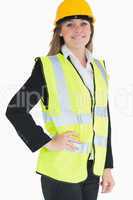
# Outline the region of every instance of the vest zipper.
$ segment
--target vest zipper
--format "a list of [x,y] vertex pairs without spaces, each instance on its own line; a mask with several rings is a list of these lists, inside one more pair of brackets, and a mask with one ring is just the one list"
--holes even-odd
[[93,113],[93,139],[92,143],[93,147],[93,151],[94,155],[92,169],[94,176],[95,174],[94,175],[94,170],[95,156],[95,147],[94,140],[95,136],[94,125],[94,111],[96,103],[96,98],[95,94],[96,90],[95,79],[94,69],[92,63],[90,63],[92,68],[93,73],[93,77],[94,91],[94,100]]
[[82,81],[85,86],[89,92],[90,93],[91,101],[91,112],[93,112],[93,98],[90,90],[86,85],[83,79],[78,71],[71,61],[70,57],[68,55],[68,59],[73,66],[75,70],[76,70]]
[[[96,91],[95,80],[94,69],[92,63],[90,63],[92,68],[93,76],[94,91],[94,106],[93,103],[93,98],[90,90],[86,85],[84,82],[84,81],[81,76],[77,69],[76,68],[71,61],[69,55],[68,57],[69,61],[70,61],[74,68],[76,70],[80,77],[83,83],[88,90],[90,94],[91,98],[91,110],[93,117],[93,126],[94,128],[94,110],[96,102],[95,97],[95,89]],[[92,169],[93,169],[93,173],[94,175],[94,170],[95,156],[95,145],[94,144],[95,132],[93,128],[93,137],[92,143],[94,156],[93,160],[93,164]],[[91,155],[91,154],[90,152],[88,158],[89,159]]]

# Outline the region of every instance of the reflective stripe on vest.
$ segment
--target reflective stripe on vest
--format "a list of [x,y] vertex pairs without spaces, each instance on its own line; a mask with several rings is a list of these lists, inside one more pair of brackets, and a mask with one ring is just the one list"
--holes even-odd
[[[54,120],[55,121],[57,126],[60,126],[72,124],[76,124],[78,119],[79,124],[80,123],[88,124],[92,123],[92,118],[91,114],[80,114],[75,116],[75,113],[70,112],[68,113],[69,115],[69,119],[66,115],[66,113],[62,113],[62,115],[58,116],[48,116],[48,113],[46,112],[42,112],[42,115],[45,123],[49,122]],[[105,107],[95,107],[95,116],[100,117],[107,117],[107,108]]]
[[[76,146],[77,150],[76,148],[75,152],[83,153],[87,153],[89,149],[89,144],[88,143],[84,143],[82,144],[78,142],[76,142],[72,140],[71,140]],[[96,135],[94,139],[94,144],[98,146],[103,147],[105,148],[107,144],[107,137],[105,136],[100,136]]]
[[45,123],[52,121],[56,122],[57,127],[58,126],[61,126],[66,125],[64,126],[71,124],[77,124],[77,122],[79,123],[88,124],[92,123],[92,118],[91,114],[85,114],[75,115],[75,114],[71,112],[67,113],[68,114],[69,114],[69,119],[66,114],[66,113],[62,113],[62,115],[58,116],[48,116],[48,113],[44,112],[42,112],[43,118]]
[[105,147],[106,147],[107,143],[107,136],[100,136],[96,135],[94,139],[94,144],[98,146]]
[[99,69],[103,77],[103,78],[106,82],[106,85],[108,83],[107,76],[105,70],[101,64],[100,61],[99,61],[96,59],[94,59],[94,61]]
[[99,117],[107,117],[107,107],[100,107],[96,106],[95,109],[95,115]]
[[49,56],[49,58],[51,61],[53,65],[54,72],[56,77],[57,86],[59,99],[62,112],[64,111],[66,106],[69,108],[70,107],[69,96],[67,91],[67,87],[64,80],[65,80],[64,74],[62,69],[60,65],[60,63],[57,57],[58,56]]

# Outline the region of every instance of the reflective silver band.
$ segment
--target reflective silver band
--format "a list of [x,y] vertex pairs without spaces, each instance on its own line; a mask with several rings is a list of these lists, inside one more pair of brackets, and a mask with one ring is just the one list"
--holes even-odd
[[84,114],[76,115],[76,114],[71,112],[67,113],[62,113],[62,115],[58,116],[48,116],[47,112],[42,112],[43,120],[44,118],[44,123],[51,122],[49,121],[53,122],[52,121],[57,125],[55,126],[64,126],[74,124],[88,124],[92,123],[92,115],[90,114]]
[[107,136],[100,136],[96,135],[94,139],[94,144],[98,146],[106,147],[107,145]]
[[[91,113],[89,114],[79,114],[79,115],[74,113],[70,111],[68,112],[61,113],[63,114],[59,116],[51,116],[53,117],[48,116],[47,112],[42,112],[43,118],[45,123],[52,121],[54,121],[55,122],[57,126],[63,126],[73,124],[88,124],[92,123],[92,117]],[[102,117],[107,117],[108,113],[107,112],[107,108],[105,107],[97,107],[96,105],[95,110],[95,116]]]
[[83,153],[87,153],[89,150],[89,144],[86,143],[78,144],[79,143],[75,144],[76,148],[75,152]]
[[107,107],[100,107],[96,106],[95,109],[95,115],[99,117],[107,117],[108,113],[107,111]]
[[[73,151],[75,152],[84,153],[88,153],[89,151],[89,144],[87,143],[83,143],[77,142],[73,140],[70,140],[74,145],[76,148],[77,149]],[[105,147],[106,149],[107,143],[107,137],[105,136],[99,136],[95,135],[94,140],[94,145],[102,147]],[[69,150],[64,150],[67,151]]]
[[[74,151],[74,152],[83,153],[88,153],[89,151],[89,144],[87,143],[83,143],[77,142],[73,140],[70,140],[74,145],[76,148]],[[67,150],[65,149],[65,151],[69,151]]]
[[105,71],[102,65],[99,61],[100,60],[94,59],[94,61],[98,67],[101,73],[103,78],[106,82],[106,85],[108,83],[107,76]]
[[68,93],[66,84],[65,79],[64,73],[62,69],[61,65],[57,57],[58,56],[49,56],[50,61],[51,59],[52,65],[56,79],[56,81],[58,93],[61,109],[62,113],[64,110],[64,113],[67,107],[68,109],[69,111],[70,109],[70,104],[71,106],[69,99],[69,95]]

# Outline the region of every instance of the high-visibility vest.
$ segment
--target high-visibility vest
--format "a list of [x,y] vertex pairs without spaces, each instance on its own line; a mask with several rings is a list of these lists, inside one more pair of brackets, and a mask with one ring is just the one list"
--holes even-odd
[[43,96],[40,102],[42,112],[44,121],[44,130],[48,131],[51,137],[53,137],[67,131],[72,130],[79,134],[79,141],[77,141],[77,150],[73,151],[66,150],[66,149],[58,151],[50,150],[47,147],[43,146],[40,150],[38,158],[36,172],[46,175],[60,181],[75,183],[81,182],[87,178],[87,161],[90,155],[90,152],[93,147],[94,153],[94,160],[93,173],[98,176],[102,176],[105,162],[107,148],[108,126],[107,106],[108,92],[108,78],[104,64],[104,61],[102,60],[93,59],[92,64],[94,83],[94,98],[89,89],[85,85],[82,79],[76,69],[66,57],[60,53],[57,54],[52,56],[40,56],[43,66],[43,71],[47,85],[48,91],[49,96],[48,107],[44,105],[43,100]]

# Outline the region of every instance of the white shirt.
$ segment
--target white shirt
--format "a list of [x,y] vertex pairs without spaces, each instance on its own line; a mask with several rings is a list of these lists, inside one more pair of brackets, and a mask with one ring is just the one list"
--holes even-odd
[[[69,56],[72,62],[80,74],[84,81],[86,85],[90,90],[93,96],[94,92],[93,77],[92,69],[90,63],[93,60],[92,53],[86,48],[85,54],[86,52],[87,63],[85,68],[82,64],[81,64],[79,60],[71,51],[68,47],[64,44],[61,49],[62,52],[66,59]],[[92,153],[89,159],[93,159],[93,155]]]
[[92,68],[91,67],[90,62],[93,60],[91,52],[86,48],[86,52],[84,53],[86,53],[87,63],[86,67],[85,67],[81,64],[79,60],[71,51],[68,47],[64,44],[61,49],[62,51],[62,52],[66,58],[69,56],[72,62],[80,74],[84,81],[86,85],[90,90],[93,96],[94,93],[93,78]]

